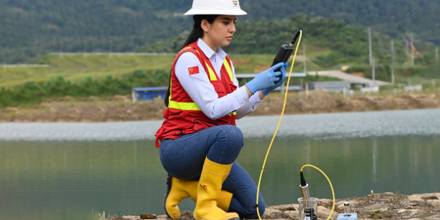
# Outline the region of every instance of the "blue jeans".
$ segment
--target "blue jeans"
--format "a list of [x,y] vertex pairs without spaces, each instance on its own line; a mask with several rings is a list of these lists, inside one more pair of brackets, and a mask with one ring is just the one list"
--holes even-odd
[[[243,135],[240,129],[235,126],[227,125],[222,125],[205,129],[192,134],[185,135],[175,140],[163,140],[160,147],[160,158],[163,166],[170,176],[186,180],[199,180],[205,158],[207,157],[212,161],[223,164],[229,164],[233,163],[230,173],[223,184],[223,189],[234,194],[228,211],[237,212],[242,218],[257,218],[257,214],[255,202],[256,200],[256,184],[247,172],[235,161],[244,145],[243,140]],[[265,207],[262,195],[260,193],[259,200],[259,208],[261,215],[264,213]]]

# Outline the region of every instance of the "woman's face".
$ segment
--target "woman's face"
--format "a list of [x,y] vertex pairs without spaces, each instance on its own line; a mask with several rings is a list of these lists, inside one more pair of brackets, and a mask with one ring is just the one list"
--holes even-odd
[[236,16],[231,16],[221,15],[216,18],[212,24],[205,20],[202,21],[202,28],[204,31],[204,40],[208,41],[211,45],[209,46],[218,47],[225,47],[230,45],[232,41],[234,33],[237,31],[235,25],[237,20]]

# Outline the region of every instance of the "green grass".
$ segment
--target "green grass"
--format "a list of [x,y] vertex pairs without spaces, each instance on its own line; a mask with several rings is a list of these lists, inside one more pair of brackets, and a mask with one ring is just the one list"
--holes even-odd
[[[170,66],[174,55],[170,54],[159,55],[139,54],[49,54],[37,60],[36,65],[30,65],[4,66],[0,67],[0,107],[35,105],[45,100],[67,96],[78,98],[92,96],[105,97],[115,95],[128,95],[133,87],[146,86],[162,86],[167,85]],[[231,54],[237,73],[256,73],[269,67],[273,59],[273,55],[263,54],[241,54],[237,55]],[[302,71],[301,61],[298,61],[296,71]]]
[[[94,79],[101,79],[110,76],[118,78],[138,70],[160,70],[169,71],[174,54],[155,55],[139,54],[85,54],[50,54],[38,59],[36,63],[42,66],[0,66],[0,88],[11,88],[29,82],[45,82],[61,76],[66,80],[74,82],[90,77]],[[269,67],[272,62],[274,54],[231,54],[237,73],[253,73],[261,71]],[[299,55],[296,66],[296,72],[302,72],[301,56]],[[309,68],[314,69],[318,69],[320,67],[309,61]],[[320,53],[311,53],[309,59],[313,60],[313,57],[326,52]]]
[[[50,54],[38,60],[37,64],[48,65],[45,67],[29,67],[25,66],[5,67],[0,67],[0,87],[8,88],[23,84],[27,82],[44,82],[60,76],[67,80],[75,82],[88,77],[92,77],[93,79],[107,77],[105,76],[120,77],[136,70],[169,70],[174,54],[160,55],[143,55],[145,54],[133,55],[89,54],[72,54],[64,55]],[[252,72],[267,68],[273,59],[272,55],[238,55],[233,57],[238,72]]]
[[[117,82],[121,84],[133,85],[132,81],[128,84],[120,80],[128,80],[133,73],[140,71],[144,73],[141,78],[149,82],[148,85],[165,85],[167,77],[159,76],[168,74],[174,54],[128,54],[80,53],[78,54],[50,54],[39,58],[35,63],[41,66],[0,66],[0,88],[11,89],[17,91],[27,83],[36,83],[39,85],[56,80],[61,77],[67,82],[79,85],[86,85],[85,81],[93,80],[93,84],[104,86],[104,82],[111,76],[113,82]],[[274,54],[231,54],[237,73],[255,73],[263,70],[269,67],[272,62]],[[399,83],[424,83],[428,80],[439,78],[438,71],[440,66],[434,65],[423,67],[422,65],[412,68],[401,65],[396,68],[396,77]],[[316,48],[312,46],[307,46],[308,68],[309,72],[324,69],[316,63],[319,57],[327,55],[332,52],[324,48]],[[294,72],[303,72],[303,51],[299,50]],[[384,72],[387,68],[378,69],[378,79],[387,78],[389,74]],[[363,64],[359,70],[368,74],[369,70],[368,65]],[[156,76],[152,74],[156,71],[160,71],[162,73]],[[334,64],[334,70],[343,64]],[[319,79],[319,81],[324,80],[328,79]]]
[[23,84],[27,82],[44,82],[60,76],[67,80],[75,82],[88,77],[95,79],[102,78],[109,76],[116,77],[120,77],[136,70],[168,70],[174,55],[146,55],[142,54],[136,55],[122,55],[90,54],[64,55],[50,54],[38,60],[38,64],[49,65],[46,67],[28,67],[24,66],[10,67],[0,67],[0,87],[8,88]]
[[[15,66],[6,67],[4,66],[0,68],[0,87],[9,88],[17,86],[29,82],[45,82],[60,76],[67,80],[74,82],[81,80],[88,77],[95,79],[103,78],[109,76],[117,78],[137,70],[169,70],[174,54],[162,55],[147,55],[143,54],[135,55],[125,55],[121,54],[117,55],[107,54],[72,54],[64,55],[50,54],[38,60],[37,64],[48,65],[41,67]],[[261,68],[266,67],[270,64],[272,57],[268,55],[239,55],[233,58],[236,62],[242,64],[237,66],[238,71],[252,72]]]

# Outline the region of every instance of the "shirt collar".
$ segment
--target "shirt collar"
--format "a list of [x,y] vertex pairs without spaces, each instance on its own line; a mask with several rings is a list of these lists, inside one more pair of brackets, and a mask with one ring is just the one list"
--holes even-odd
[[221,48],[218,49],[217,52],[216,52],[209,47],[200,37],[197,42],[197,43],[199,47],[206,56],[210,59],[215,55],[219,56],[224,59],[225,55],[226,57],[226,52]]

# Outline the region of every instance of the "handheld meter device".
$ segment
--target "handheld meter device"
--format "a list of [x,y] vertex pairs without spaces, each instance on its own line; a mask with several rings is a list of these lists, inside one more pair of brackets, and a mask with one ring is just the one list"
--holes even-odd
[[297,30],[291,42],[286,44],[283,44],[278,51],[278,52],[273,61],[272,66],[280,62],[287,62],[289,59],[295,48],[295,44],[296,44],[300,34],[302,31],[302,29],[298,29],[300,30]]
[[[297,30],[291,42],[286,44],[283,44],[278,51],[278,52],[273,61],[272,66],[280,62],[288,62],[289,59],[295,49],[295,46],[299,38],[300,34],[302,31],[302,29],[298,29],[300,30]],[[278,77],[280,78],[276,81],[278,82],[279,81],[281,77]]]

